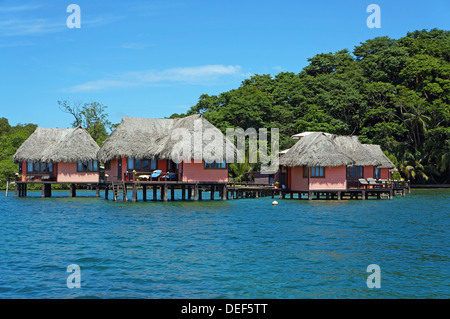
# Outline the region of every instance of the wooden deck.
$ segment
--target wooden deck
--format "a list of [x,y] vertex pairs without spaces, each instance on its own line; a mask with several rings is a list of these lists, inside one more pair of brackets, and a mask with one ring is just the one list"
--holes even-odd
[[[76,191],[80,188],[86,188],[96,190],[96,197],[100,197],[100,193],[103,189],[105,199],[129,201],[130,194],[132,203],[138,200],[138,192],[142,192],[142,200],[160,201],[187,200],[214,200],[218,198],[222,200],[235,199],[269,197],[282,199],[315,200],[333,200],[356,199],[364,200],[371,199],[381,199],[386,198],[391,199],[397,194],[405,195],[410,192],[410,183],[393,184],[389,187],[371,188],[351,188],[344,190],[309,190],[301,191],[286,189],[279,189],[267,184],[236,184],[213,182],[190,182],[168,181],[131,181],[88,183],[79,183],[73,184],[50,181],[16,181],[15,186],[15,197],[27,197],[27,184],[42,184],[42,197],[51,197],[53,184],[69,184],[69,197],[76,197]],[[175,190],[181,191],[181,196],[175,196]]]

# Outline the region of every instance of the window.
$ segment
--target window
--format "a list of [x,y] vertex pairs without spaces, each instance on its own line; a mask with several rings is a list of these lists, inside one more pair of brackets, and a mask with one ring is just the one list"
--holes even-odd
[[152,158],[151,161],[150,165],[150,169],[153,170],[157,169],[157,162],[156,158]]
[[303,178],[308,178],[309,174],[309,167],[305,166],[303,166]]
[[80,172],[94,172],[98,171],[98,165],[97,161],[85,161],[81,162],[81,161],[77,163],[77,171]]
[[127,161],[127,170],[131,170],[142,171],[147,172],[145,171],[153,170],[157,169],[157,160],[154,158],[150,160],[146,159],[134,158],[128,158]]
[[52,162],[48,163],[44,162],[27,162],[27,173],[49,173],[53,172],[53,164]]
[[149,163],[148,159],[144,159],[142,162],[142,170],[144,171],[148,171],[149,169]]
[[347,168],[347,178],[363,178],[363,166],[350,166],[348,167]]
[[320,166],[315,166],[311,167],[311,177],[325,177],[324,171],[325,171],[324,167]]
[[134,158],[128,158],[127,161],[127,169],[129,170],[133,170],[135,168],[134,165]]
[[209,163],[205,161],[204,164],[204,168],[207,169],[227,169],[226,160],[221,161],[223,162],[218,162],[214,161],[210,163]]
[[381,168],[374,167],[374,178],[378,178],[377,179],[381,178]]
[[135,161],[135,170],[141,170],[141,165],[142,167],[141,163],[141,159],[136,158]]

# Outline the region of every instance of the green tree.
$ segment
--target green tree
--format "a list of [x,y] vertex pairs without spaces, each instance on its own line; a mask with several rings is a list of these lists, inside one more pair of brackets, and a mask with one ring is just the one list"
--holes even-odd
[[86,129],[95,141],[101,146],[106,138],[108,137],[108,130],[111,130],[112,124],[108,118],[108,113],[106,112],[107,106],[97,102],[83,103],[75,102],[71,106],[66,100],[58,101],[59,107],[62,111],[71,115],[75,118],[71,125],[74,127],[81,126]]

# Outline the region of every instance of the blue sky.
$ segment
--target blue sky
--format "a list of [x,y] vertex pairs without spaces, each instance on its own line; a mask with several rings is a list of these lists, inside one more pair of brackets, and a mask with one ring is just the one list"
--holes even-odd
[[[238,87],[243,80],[253,74],[277,74],[283,71],[299,73],[307,64],[307,59],[319,53],[334,52],[347,47],[350,51],[361,42],[379,36],[402,37],[409,31],[437,28],[449,30],[450,0],[419,1],[415,0],[380,1],[376,0],[270,1],[229,0],[225,1],[92,1],[64,0],[44,1],[17,1],[0,1],[0,117],[7,117],[12,125],[19,123],[34,123],[44,127],[70,127],[73,118],[59,110],[57,100],[87,102],[97,101],[107,105],[111,122],[118,123],[123,116],[150,117],[164,117],[183,112],[196,103],[201,94],[217,94]],[[372,3],[379,5],[381,10],[381,28],[368,29],[366,22],[368,15],[365,8]],[[81,12],[81,28],[67,28],[66,21],[69,15],[65,8],[72,3],[79,5]]]

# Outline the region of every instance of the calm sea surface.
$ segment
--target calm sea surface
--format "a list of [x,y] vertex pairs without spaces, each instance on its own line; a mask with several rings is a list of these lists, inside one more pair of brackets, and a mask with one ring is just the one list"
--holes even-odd
[[[28,192],[28,198],[7,197],[0,193],[0,298],[283,298],[450,298],[449,263],[450,189],[442,190],[414,190],[405,197],[398,196],[391,200],[341,201],[318,201],[278,200],[279,206],[271,206],[272,198],[230,200],[226,201],[121,203],[90,197],[96,193],[88,191],[78,191],[77,198],[68,198],[68,191],[53,191],[53,198],[40,198],[41,192]],[[369,264],[378,264],[381,269],[381,288],[368,289],[366,282],[369,275],[366,271]],[[68,289],[67,284],[67,265],[78,264],[81,270],[81,288]]]

